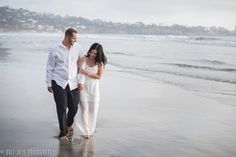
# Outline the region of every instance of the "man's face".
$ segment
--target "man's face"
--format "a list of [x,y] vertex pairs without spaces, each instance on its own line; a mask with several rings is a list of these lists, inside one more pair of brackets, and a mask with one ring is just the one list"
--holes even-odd
[[69,44],[72,46],[76,41],[77,37],[77,33],[73,33],[71,37],[69,37]]

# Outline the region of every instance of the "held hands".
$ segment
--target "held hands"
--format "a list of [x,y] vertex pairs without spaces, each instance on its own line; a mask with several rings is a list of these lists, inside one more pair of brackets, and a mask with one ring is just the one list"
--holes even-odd
[[79,84],[78,86],[78,90],[81,91],[84,89],[84,84]]
[[52,87],[49,87],[47,88],[50,93],[52,93],[53,92]]

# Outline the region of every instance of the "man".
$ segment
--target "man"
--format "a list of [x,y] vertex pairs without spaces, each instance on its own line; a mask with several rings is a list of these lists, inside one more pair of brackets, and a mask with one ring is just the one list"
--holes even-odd
[[[77,77],[78,75],[77,61],[83,56],[80,46],[76,44],[77,32],[74,28],[70,28],[66,30],[64,40],[49,50],[47,66],[46,73],[46,80],[48,87],[48,92],[53,93],[56,106],[60,130],[59,139],[64,140],[68,140],[67,134],[73,134],[74,129],[73,128],[74,117],[77,112],[79,100],[78,81]],[[68,106],[68,112],[66,111]]]

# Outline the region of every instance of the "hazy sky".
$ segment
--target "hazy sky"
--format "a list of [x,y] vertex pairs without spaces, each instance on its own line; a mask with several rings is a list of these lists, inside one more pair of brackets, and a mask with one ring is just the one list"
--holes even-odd
[[100,19],[108,21],[121,22],[133,22],[141,21],[147,24],[155,23],[158,24],[160,23],[168,25],[174,24],[178,24],[190,26],[202,25],[203,26],[222,26],[228,29],[233,30],[236,24],[236,0],[0,0],[0,6],[7,5],[14,8],[23,8],[28,9],[32,11],[47,12],[63,15],[70,15],[79,16],[91,19]]

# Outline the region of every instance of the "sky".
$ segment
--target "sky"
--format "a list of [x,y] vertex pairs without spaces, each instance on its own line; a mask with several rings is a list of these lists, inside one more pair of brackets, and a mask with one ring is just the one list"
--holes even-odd
[[43,12],[47,12],[56,14],[64,16],[65,15],[78,16],[90,19],[101,19],[101,20],[117,22],[128,23],[142,22],[146,24],[158,24],[167,25],[178,24],[188,26],[197,26],[199,25],[207,27],[214,26],[220,27],[218,26],[224,27],[230,30],[234,30],[236,25],[236,0],[0,0],[0,6],[8,6],[14,8],[22,8],[27,9],[31,11]]

